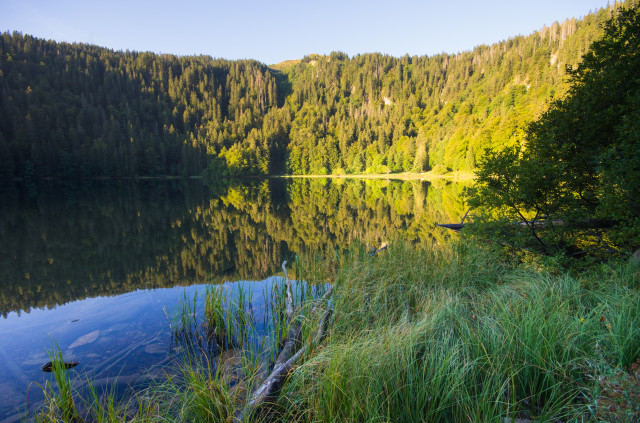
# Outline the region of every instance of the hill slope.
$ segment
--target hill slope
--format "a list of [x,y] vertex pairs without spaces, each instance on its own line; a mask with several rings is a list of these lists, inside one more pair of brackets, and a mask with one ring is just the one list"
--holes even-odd
[[23,177],[65,177],[202,174],[219,175],[290,173],[305,174],[419,171],[430,169],[472,170],[483,149],[521,141],[523,128],[544,109],[551,95],[565,91],[564,66],[576,64],[591,42],[601,34],[600,25],[617,5],[578,20],[572,19],[546,27],[528,37],[521,36],[461,54],[395,58],[378,54],[360,55],[350,58],[340,52],[325,56],[312,55],[271,69],[259,62],[215,60],[209,57],[180,57],[131,52],[118,52],[90,45],[58,43],[16,33],[0,36],[0,178]]

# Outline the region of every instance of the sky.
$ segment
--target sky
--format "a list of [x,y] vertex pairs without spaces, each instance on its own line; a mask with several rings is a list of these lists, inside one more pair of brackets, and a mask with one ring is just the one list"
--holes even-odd
[[318,1],[296,0],[199,0],[158,0],[152,1],[130,0],[0,0],[0,32],[15,31],[57,41],[90,43],[116,50],[146,51],[182,55],[209,55],[216,58],[235,59],[253,59],[269,64],[300,58],[312,53],[323,54],[340,51],[350,55],[377,52],[398,57],[405,55],[429,55],[467,51],[478,45],[495,43],[517,35],[527,35],[541,28],[571,17],[579,18],[608,4],[607,0],[389,0],[330,0]]

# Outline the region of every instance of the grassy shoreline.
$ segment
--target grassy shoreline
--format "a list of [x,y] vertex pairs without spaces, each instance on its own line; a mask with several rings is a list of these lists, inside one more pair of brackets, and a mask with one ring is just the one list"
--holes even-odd
[[[428,251],[414,251],[409,246],[396,246],[373,261],[364,256],[339,270],[335,318],[327,345],[292,375],[281,405],[286,412],[301,409],[313,417],[304,421],[498,421],[508,417],[540,421],[607,420],[632,421],[639,417],[638,398],[615,398],[611,385],[632,382],[621,369],[629,369],[640,355],[640,266],[636,263],[619,263],[601,267],[579,276],[569,275],[549,263],[520,264],[501,259],[496,254],[464,246]],[[617,410],[615,414],[601,405],[614,403]],[[301,414],[287,414],[289,420],[298,420]]]
[[[334,283],[334,317],[326,341],[319,345],[311,345],[312,332],[307,328],[303,341],[314,347],[291,373],[276,403],[272,404],[271,419],[287,421],[456,421],[501,422],[506,418],[520,418],[538,421],[635,421],[640,415],[640,371],[634,364],[640,357],[640,263],[632,261],[599,265],[580,275],[570,275],[549,261],[510,258],[470,243],[426,250],[397,242],[373,258],[363,247],[353,248],[345,258],[300,264],[296,273],[311,283]],[[240,383],[231,383],[220,367],[203,361],[184,366],[182,374],[136,395],[136,409],[128,414],[127,421],[165,421],[168,415],[180,421],[235,421],[233,412],[241,405],[263,369],[240,352],[239,362],[244,372]],[[124,421],[127,412],[115,406],[106,415],[109,421]],[[42,421],[55,421],[56,403],[51,403]]]

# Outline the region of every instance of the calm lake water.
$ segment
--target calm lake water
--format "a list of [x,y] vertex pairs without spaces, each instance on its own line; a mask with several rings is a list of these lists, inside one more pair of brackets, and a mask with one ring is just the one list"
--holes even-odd
[[[109,385],[117,375],[121,386],[145,382],[161,372],[153,366],[165,364],[173,352],[167,316],[177,312],[181,298],[204,290],[204,284],[222,284],[231,289],[236,281],[249,281],[261,293],[273,282],[283,260],[299,256],[334,254],[355,243],[376,246],[399,238],[425,245],[445,242],[451,234],[434,224],[459,221],[466,211],[460,196],[464,185],[444,182],[325,179],[267,179],[208,185],[198,180],[176,180],[49,182],[29,185],[0,183],[0,377],[0,423],[20,420],[27,410],[27,391],[31,410],[42,400],[42,386],[52,376],[39,370],[57,344],[66,359],[81,362],[73,371],[91,377],[97,385]],[[257,294],[254,309],[259,317],[263,301]]]

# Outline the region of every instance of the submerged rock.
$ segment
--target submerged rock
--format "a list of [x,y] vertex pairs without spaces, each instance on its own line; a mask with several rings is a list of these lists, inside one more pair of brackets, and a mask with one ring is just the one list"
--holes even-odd
[[166,345],[162,343],[156,343],[154,344],[149,344],[145,346],[144,351],[145,353],[152,354],[159,354],[166,353],[168,349]]
[[[52,372],[53,370],[53,363],[50,361],[41,366],[42,371],[45,372]],[[71,361],[73,362],[63,362],[64,369],[69,369],[75,367],[80,363],[76,361]]]
[[80,337],[73,342],[69,347],[69,349],[75,348],[76,347],[94,342],[98,338],[100,334],[100,330],[96,330]]

